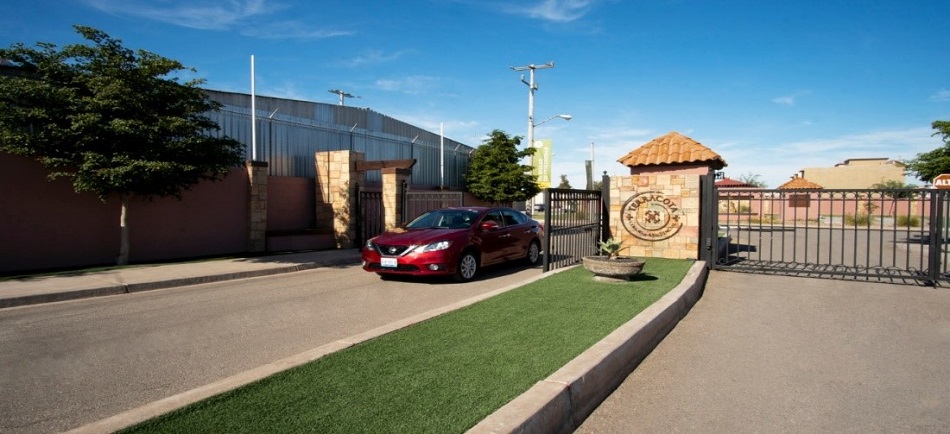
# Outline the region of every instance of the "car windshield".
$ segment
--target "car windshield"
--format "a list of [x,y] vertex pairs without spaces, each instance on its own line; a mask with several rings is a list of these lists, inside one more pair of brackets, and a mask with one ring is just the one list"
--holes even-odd
[[471,227],[474,223],[478,215],[476,211],[460,209],[447,209],[428,212],[416,218],[406,226],[409,229],[443,228],[448,229],[462,229]]

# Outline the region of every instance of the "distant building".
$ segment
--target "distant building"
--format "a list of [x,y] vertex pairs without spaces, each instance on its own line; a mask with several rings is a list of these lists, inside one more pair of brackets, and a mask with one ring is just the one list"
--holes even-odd
[[810,181],[800,176],[796,176],[779,186],[777,189],[784,190],[793,190],[816,189],[822,189],[823,187],[816,183]]
[[735,180],[727,177],[723,177],[715,182],[715,186],[718,188],[738,188],[742,189],[755,188],[760,188],[755,185],[750,184],[739,180]]
[[871,188],[876,184],[892,181],[905,182],[905,165],[898,161],[885,158],[861,158],[857,159],[849,159],[832,167],[818,168],[804,168],[794,177],[806,179],[827,189],[858,189]]

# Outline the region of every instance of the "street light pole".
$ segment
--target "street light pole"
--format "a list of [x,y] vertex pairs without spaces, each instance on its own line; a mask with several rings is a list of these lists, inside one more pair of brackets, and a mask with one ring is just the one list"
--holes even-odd
[[528,127],[527,140],[529,146],[534,146],[534,127],[536,126],[534,123],[534,93],[538,87],[535,81],[535,70],[538,69],[554,68],[554,60],[546,64],[538,65],[530,64],[526,66],[518,67],[511,67],[512,70],[519,71],[529,70],[529,81],[525,81],[524,76],[521,77],[521,81],[529,87]]
[[568,121],[572,119],[572,116],[568,114],[558,114],[560,115],[555,115],[548,118],[543,121],[533,125],[533,127],[537,127],[547,122],[556,118],[560,118]]

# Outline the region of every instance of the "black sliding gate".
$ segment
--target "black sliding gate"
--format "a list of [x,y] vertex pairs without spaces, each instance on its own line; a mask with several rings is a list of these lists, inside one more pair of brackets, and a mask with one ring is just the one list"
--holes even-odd
[[584,256],[596,255],[598,251],[598,244],[602,239],[602,231],[608,226],[604,221],[606,214],[604,213],[605,203],[602,199],[602,190],[547,189],[543,192],[545,208],[544,212],[545,232],[543,262],[544,272],[580,263]]
[[[355,198],[355,208],[357,212],[353,214],[356,219],[356,228],[358,239],[358,245],[362,245],[367,240],[376,236],[383,232],[385,228],[382,191],[371,191],[363,190],[357,183],[352,191]],[[403,212],[403,223],[407,223],[416,217],[430,210],[463,205],[463,193],[454,191],[410,191],[404,182],[401,187],[403,200],[401,204]]]
[[712,177],[703,177],[703,237],[706,259],[713,269],[819,277],[830,277],[933,285],[950,280],[948,269],[948,207],[950,203],[948,191],[929,189],[835,190],[828,189],[780,190],[715,188]]
[[382,233],[384,229],[384,217],[382,195],[382,191],[367,191],[360,189],[359,185],[355,185],[355,195],[356,200],[355,207],[357,213],[350,213],[357,219],[356,224],[356,230],[358,238],[357,245],[361,246],[368,240]]

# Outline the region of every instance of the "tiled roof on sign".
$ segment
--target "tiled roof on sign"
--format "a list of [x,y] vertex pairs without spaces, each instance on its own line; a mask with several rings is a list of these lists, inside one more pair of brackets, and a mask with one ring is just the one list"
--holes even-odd
[[790,180],[778,187],[778,189],[822,189],[822,186],[813,182],[811,182],[804,178],[796,176]]
[[654,165],[697,163],[712,162],[714,168],[719,169],[726,166],[726,162],[717,154],[693,139],[676,132],[671,132],[663,136],[656,138],[622,157],[617,161],[626,166],[631,167]]

